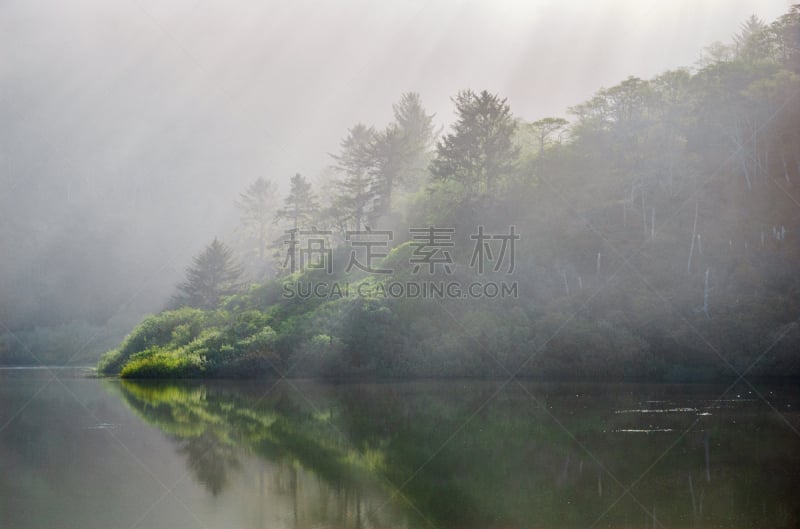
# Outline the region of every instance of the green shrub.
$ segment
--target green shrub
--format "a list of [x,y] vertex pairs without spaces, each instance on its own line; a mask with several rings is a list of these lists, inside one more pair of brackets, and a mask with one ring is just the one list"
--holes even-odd
[[122,364],[120,349],[112,349],[102,355],[98,362],[97,368],[99,373],[106,374],[114,374],[119,372],[119,368]]
[[206,313],[198,309],[185,307],[180,309],[163,312],[146,318],[125,338],[120,347],[103,355],[98,364],[98,370],[104,374],[119,374],[126,362],[134,355],[155,346],[172,349],[184,346],[196,338],[200,333],[207,322]]
[[201,376],[204,370],[199,356],[188,353],[182,349],[175,351],[166,351],[157,347],[153,347],[136,355],[125,364],[120,373],[121,378],[185,378]]
[[248,352],[235,356],[230,356],[226,362],[212,366],[208,366],[206,370],[206,375],[221,378],[250,378],[263,377],[269,375],[279,375],[278,371],[274,368],[279,360],[277,356],[269,352]]

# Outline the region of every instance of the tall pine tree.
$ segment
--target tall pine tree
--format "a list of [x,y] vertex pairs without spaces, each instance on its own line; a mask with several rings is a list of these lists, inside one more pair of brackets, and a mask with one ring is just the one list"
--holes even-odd
[[222,242],[215,238],[205,249],[194,257],[192,264],[186,271],[186,280],[177,287],[178,293],[173,297],[172,304],[176,306],[188,306],[205,309],[213,309],[218,305],[222,297],[234,294],[240,287],[239,281],[243,271],[235,260],[231,249]]

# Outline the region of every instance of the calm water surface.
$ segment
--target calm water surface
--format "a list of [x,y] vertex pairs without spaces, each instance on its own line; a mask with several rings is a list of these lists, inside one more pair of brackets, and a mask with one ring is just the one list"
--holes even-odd
[[0,527],[7,528],[424,528],[557,528],[630,527],[640,528],[795,527],[800,523],[800,415],[800,390],[791,384],[719,385],[562,384],[444,381],[338,385],[305,381],[142,383],[88,378],[82,371],[0,370]]

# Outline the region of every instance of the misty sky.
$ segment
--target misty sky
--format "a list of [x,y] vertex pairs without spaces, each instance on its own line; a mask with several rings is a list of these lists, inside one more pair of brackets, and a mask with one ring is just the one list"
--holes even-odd
[[142,1],[136,0],[61,2],[24,0],[0,5],[0,38],[4,117],[22,118],[27,142],[36,143],[42,157],[60,156],[64,138],[97,146],[75,153],[74,163],[98,171],[131,170],[154,144],[174,143],[174,163],[182,166],[211,144],[219,157],[217,167],[238,184],[260,175],[278,179],[300,171],[311,176],[328,163],[325,153],[335,150],[346,128],[359,121],[379,125],[389,120],[391,103],[404,91],[417,91],[443,124],[453,115],[449,99],[459,88],[488,89],[507,96],[516,114],[530,120],[556,113],[589,97],[598,87],[612,85],[630,74],[647,77],[673,67],[692,64],[704,46],[716,40],[727,40],[741,21],[753,12],[769,21],[787,10],[787,0],[588,1],[550,0],[483,2],[450,1],[220,2],[201,0]]
[[752,12],[769,22],[787,10],[788,0],[448,1],[227,2],[200,0],[88,0],[82,1],[4,0],[0,8],[0,207],[14,209],[0,228],[4,257],[4,278],[15,284],[37,283],[47,276],[51,286],[71,281],[70,277],[46,272],[87,258],[80,245],[65,243],[65,234],[80,234],[104,260],[97,269],[136,269],[146,276],[166,274],[159,291],[179,277],[188,257],[215,235],[223,236],[237,221],[232,202],[245,185],[261,175],[282,185],[298,170],[314,180],[329,163],[348,127],[360,122],[381,127],[390,120],[392,103],[405,91],[417,91],[442,126],[452,121],[451,96],[463,88],[488,89],[507,97],[515,115],[528,120],[565,113],[565,109],[632,74],[646,78],[670,68],[693,65],[704,45],[729,37]]

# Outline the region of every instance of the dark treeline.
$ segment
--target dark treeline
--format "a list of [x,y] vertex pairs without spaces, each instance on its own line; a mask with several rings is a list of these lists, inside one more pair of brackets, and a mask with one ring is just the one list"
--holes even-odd
[[[529,123],[514,117],[511,103],[494,93],[463,90],[453,97],[456,121],[446,131],[437,131],[418,94],[406,93],[394,106],[394,120],[383,128],[358,124],[348,130],[324,178],[315,183],[298,173],[285,197],[277,197],[274,184],[261,178],[244,190],[238,203],[242,221],[236,237],[212,243],[196,257],[169,310],[147,319],[101,361],[101,371],[129,376],[236,376],[266,373],[299,376],[431,376],[507,375],[685,379],[737,375],[798,375],[800,298],[798,228],[800,221],[800,6],[768,25],[752,16],[729,43],[707,47],[696,68],[670,71],[648,80],[631,77],[570,109],[567,118],[547,117]],[[508,296],[386,296],[392,284],[439,282],[509,286]],[[348,285],[348,292],[301,294],[319,283]],[[356,243],[357,232],[373,241]]]

